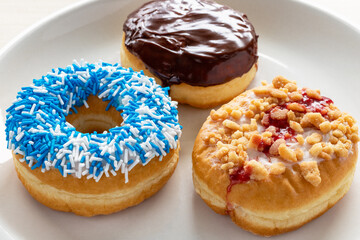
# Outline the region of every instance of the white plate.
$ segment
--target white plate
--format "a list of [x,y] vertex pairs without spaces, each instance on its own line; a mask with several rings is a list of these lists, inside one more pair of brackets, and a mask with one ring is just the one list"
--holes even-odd
[[[0,239],[170,239],[255,239],[259,238],[234,225],[229,217],[216,214],[207,206],[193,190],[191,175],[191,153],[195,136],[210,110],[199,110],[185,106],[180,106],[180,117],[184,130],[181,142],[182,149],[179,164],[173,176],[168,183],[158,194],[139,205],[109,216],[86,218],[51,210],[32,199],[18,180],[9,157],[9,152],[4,150],[3,122],[0,125],[1,138],[0,191]],[[360,103],[358,92],[360,88],[359,74],[360,36],[359,32],[337,18],[301,2],[285,0],[229,0],[223,2],[248,14],[260,37],[259,42],[260,60],[258,73],[252,86],[259,85],[261,80],[270,80],[275,76],[280,74],[298,81],[299,85],[322,89],[322,94],[331,97],[340,108],[360,119],[360,113],[355,109]],[[130,12],[140,5],[139,1],[123,0],[121,1],[86,1],[64,11],[34,27],[20,37],[0,54],[0,107],[3,121],[5,110],[11,103],[20,87],[29,85],[33,78],[39,77],[53,67],[69,65],[73,59],[83,58],[90,62],[100,59],[112,62],[119,60],[120,39],[123,21]],[[360,236],[360,219],[357,215],[360,211],[360,174],[358,169],[353,184],[348,194],[335,206],[321,217],[304,226],[298,230],[278,237],[280,239],[353,239]]]

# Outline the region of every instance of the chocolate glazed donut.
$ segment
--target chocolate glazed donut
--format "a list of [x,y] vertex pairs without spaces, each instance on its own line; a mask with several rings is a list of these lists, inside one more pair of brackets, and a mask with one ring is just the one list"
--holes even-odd
[[173,100],[201,108],[209,108],[227,102],[245,90],[255,76],[257,69],[257,36],[252,25],[248,20],[246,15],[238,12],[230,8],[211,1],[197,0],[160,0],[147,3],[129,15],[123,26],[124,31],[120,53],[122,66],[131,67],[136,71],[143,70],[146,75],[155,78],[157,82],[163,86],[170,86],[170,95]]
[[225,6],[210,1],[188,0],[162,0],[149,2],[128,16],[123,28],[125,35],[125,45],[130,52],[141,59],[149,70],[162,81],[163,86],[174,84],[185,83],[194,86],[210,86],[224,83],[249,71],[258,58],[257,53],[257,37],[253,27],[245,15]]

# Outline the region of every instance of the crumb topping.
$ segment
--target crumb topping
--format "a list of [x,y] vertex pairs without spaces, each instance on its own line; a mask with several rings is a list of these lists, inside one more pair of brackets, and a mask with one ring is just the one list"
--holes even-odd
[[234,178],[234,172],[238,172],[238,169],[246,169],[249,174],[248,180],[265,180],[270,175],[276,175],[283,174],[287,167],[291,169],[294,164],[299,164],[301,174],[305,180],[314,186],[318,186],[321,182],[321,178],[318,166],[321,161],[327,161],[337,158],[347,158],[351,153],[353,145],[359,141],[358,128],[353,117],[346,113],[342,113],[333,103],[331,99],[321,96],[320,91],[306,88],[302,89],[298,88],[295,82],[280,76],[273,79],[272,85],[262,81],[262,86],[246,92],[246,97],[239,97],[223,106],[218,110],[212,110],[210,114],[211,127],[207,128],[203,133],[202,138],[207,145],[216,149],[210,157]]

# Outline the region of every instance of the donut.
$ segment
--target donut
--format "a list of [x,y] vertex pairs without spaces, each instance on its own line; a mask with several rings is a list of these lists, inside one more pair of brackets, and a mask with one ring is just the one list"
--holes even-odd
[[170,96],[178,102],[200,108],[209,108],[227,102],[245,90],[255,76],[257,69],[257,36],[253,27],[245,14],[237,12],[229,7],[211,1],[201,0],[156,0],[145,4],[129,15],[123,26],[123,35],[120,53],[122,65],[137,70],[143,70],[147,75],[155,78],[157,82],[163,86],[170,86]]
[[22,88],[13,104],[7,109],[6,124],[6,135],[8,147],[12,151],[15,168],[19,178],[32,197],[41,203],[53,209],[83,216],[91,216],[116,212],[139,203],[159,191],[175,170],[179,155],[179,138],[181,134],[181,127],[178,121],[177,103],[171,100],[168,94],[168,88],[162,88],[152,79],[139,72],[124,68],[118,65],[101,62],[91,64],[82,60],[64,68],[56,68],[40,79],[34,79],[32,85]]
[[244,229],[259,235],[270,236],[294,230],[324,213],[343,197],[351,185],[357,160],[358,128],[353,117],[340,111],[329,98],[320,95],[320,91],[307,88],[298,88],[295,82],[280,76],[273,79],[272,84],[266,84],[243,93],[217,110],[212,110],[197,136],[192,154],[193,164],[193,180],[196,191],[211,209],[220,214],[229,215],[235,223]]

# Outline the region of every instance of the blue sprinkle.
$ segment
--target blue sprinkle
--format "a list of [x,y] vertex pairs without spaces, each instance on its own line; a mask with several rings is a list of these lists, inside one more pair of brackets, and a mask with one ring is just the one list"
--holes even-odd
[[132,146],[127,142],[125,144],[131,151],[135,151],[135,148]]

